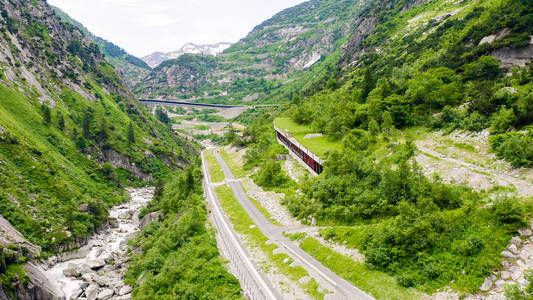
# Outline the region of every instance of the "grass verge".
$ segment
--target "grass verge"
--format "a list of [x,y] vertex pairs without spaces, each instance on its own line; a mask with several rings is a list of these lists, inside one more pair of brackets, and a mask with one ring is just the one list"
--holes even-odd
[[213,182],[220,182],[224,181],[225,177],[222,168],[216,159],[213,152],[213,149],[210,150],[206,151],[205,150],[204,154],[208,167],[208,171],[210,175],[212,183]]
[[243,166],[239,166],[231,156],[224,148],[220,148],[220,153],[222,157],[228,165],[231,170],[233,174],[236,178],[243,178],[247,177],[249,173],[244,170]]
[[300,244],[301,248],[334,272],[350,282],[355,286],[368,293],[378,299],[419,299],[423,297],[423,294],[411,288],[409,289],[399,286],[394,278],[378,271],[368,269],[363,263],[359,263],[324,246],[314,238],[308,237]]
[[319,285],[314,279],[304,284],[297,282],[302,278],[310,275],[305,269],[299,266],[293,267],[289,265],[294,261],[291,257],[284,253],[274,254],[274,250],[279,246],[272,244],[267,244],[268,239],[255,225],[253,221],[246,212],[235,197],[232,190],[225,184],[214,189],[217,197],[224,211],[229,218],[237,232],[246,236],[248,245],[254,248],[259,248],[267,257],[270,263],[260,265],[265,272],[273,268],[295,282],[309,295],[315,299],[323,299],[324,294],[318,291]]

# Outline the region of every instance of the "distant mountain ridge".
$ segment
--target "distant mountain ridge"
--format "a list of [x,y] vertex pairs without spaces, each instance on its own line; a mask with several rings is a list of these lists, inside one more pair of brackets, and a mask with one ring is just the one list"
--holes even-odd
[[232,45],[232,43],[224,42],[212,44],[204,44],[200,45],[192,43],[188,43],[183,46],[179,50],[170,52],[155,52],[151,54],[141,58],[145,62],[150,66],[154,68],[166,60],[175,59],[179,57],[184,54],[197,54],[210,55],[215,56],[221,53]]

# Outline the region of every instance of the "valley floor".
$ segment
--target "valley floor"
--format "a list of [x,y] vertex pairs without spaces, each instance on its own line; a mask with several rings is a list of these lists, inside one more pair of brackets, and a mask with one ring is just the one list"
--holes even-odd
[[153,198],[154,188],[139,188],[137,189],[128,189],[132,200],[127,203],[116,206],[110,210],[110,228],[102,231],[90,238],[87,245],[73,252],[60,255],[49,259],[50,266],[45,273],[48,278],[57,285],[67,299],[111,299],[122,300],[131,299],[131,287],[125,286],[123,280],[129,258],[128,249],[128,241],[139,233],[142,225],[138,217],[140,210]]

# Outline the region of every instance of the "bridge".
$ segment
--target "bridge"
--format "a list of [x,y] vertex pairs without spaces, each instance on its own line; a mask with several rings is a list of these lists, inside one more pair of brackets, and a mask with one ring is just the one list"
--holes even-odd
[[182,106],[204,108],[227,109],[235,108],[239,107],[252,108],[269,107],[273,107],[277,108],[280,106],[275,104],[255,105],[232,105],[222,104],[202,103],[185,101],[181,100],[167,99],[139,99],[138,101],[145,104],[156,104],[165,105]]

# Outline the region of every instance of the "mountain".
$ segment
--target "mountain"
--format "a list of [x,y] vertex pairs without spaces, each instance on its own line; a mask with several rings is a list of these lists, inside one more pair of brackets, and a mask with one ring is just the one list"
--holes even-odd
[[96,36],[93,34],[79,22],[73,19],[67,14],[60,9],[54,6],[51,6],[56,15],[60,17],[62,21],[75,27],[85,34],[88,38],[98,45],[108,62],[117,69],[122,72],[127,84],[131,87],[138,83],[151,72],[151,67],[142,60],[128,53],[118,46],[106,40]]
[[154,68],[166,60],[175,59],[179,57],[184,54],[197,54],[217,56],[221,53],[226,49],[231,46],[231,43],[221,42],[222,43],[208,44],[199,45],[192,43],[187,43],[181,48],[179,50],[165,53],[161,52],[155,52],[142,58],[150,67]]
[[[378,299],[402,299],[407,288],[415,289],[439,298],[444,290],[452,298],[482,299],[486,297],[527,299],[532,297],[533,285],[527,271],[506,279],[522,263],[521,258],[509,259],[508,250],[516,247],[510,240],[529,248],[533,155],[533,2],[524,0],[429,1],[409,0],[374,0],[364,2],[350,24],[350,31],[329,75],[311,89],[304,89],[294,94],[278,120],[264,114],[248,126],[242,142],[249,148],[244,166],[259,167],[255,178],[265,181],[265,187],[281,186],[280,191],[294,187],[284,201],[291,213],[303,221],[325,226],[324,237],[360,250],[365,257],[366,268],[377,272],[368,279],[354,274],[362,272],[354,262],[354,272],[346,272],[346,264],[327,258],[314,248],[309,253],[360,286]],[[283,152],[272,129],[273,123],[293,139],[324,159],[324,172],[303,185],[293,184],[272,159]],[[390,280],[385,284],[374,284],[379,273]],[[381,293],[384,289],[397,290],[399,295]],[[521,281],[523,273],[529,282]]]
[[[271,93],[291,82],[289,93],[300,90],[325,76],[333,69],[341,52],[343,43],[350,33],[351,25],[360,7],[360,1],[352,0],[335,1],[331,0],[312,0],[281,12],[256,27],[242,40],[231,46],[215,58],[206,58],[199,55],[191,55],[185,59],[171,59],[155,68],[143,81],[135,86],[134,91],[139,97],[198,99],[215,102],[244,101],[286,101],[286,96],[276,96]],[[312,68],[314,78],[306,77],[309,72]]]
[[198,148],[170,131],[168,125],[162,123],[137,103],[119,72],[108,63],[99,45],[76,26],[62,21],[45,1],[16,0],[1,1],[0,6],[0,216],[0,244],[0,299],[50,299],[50,293],[35,272],[29,272],[27,260],[45,258],[61,252],[80,247],[95,230],[107,222],[108,208],[123,202],[129,198],[123,186],[140,185],[165,178],[176,170],[182,170],[196,160]]

